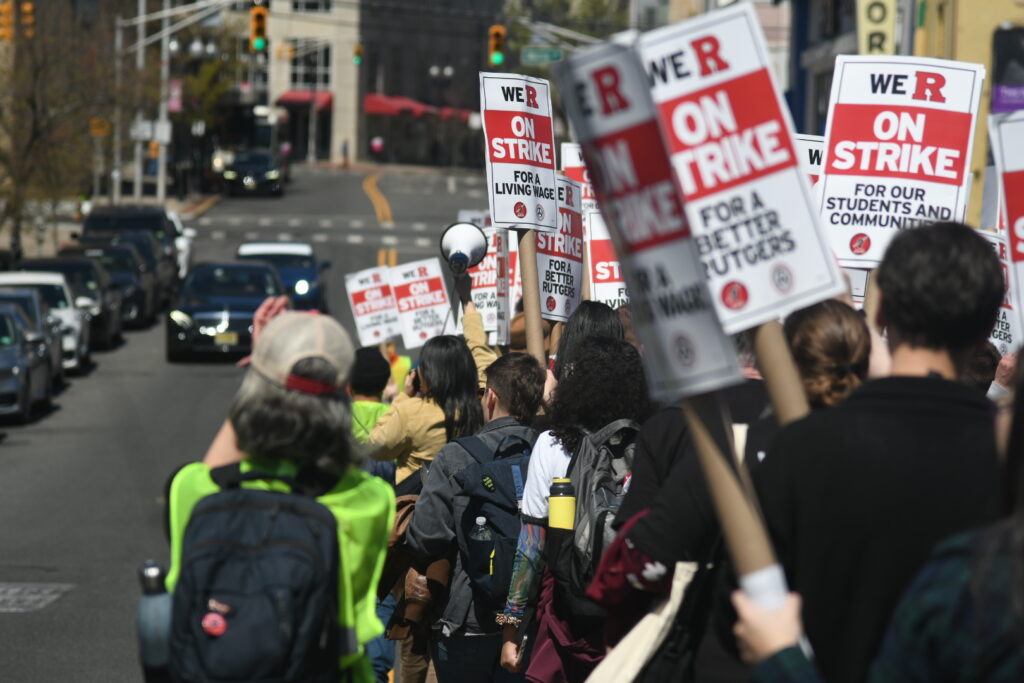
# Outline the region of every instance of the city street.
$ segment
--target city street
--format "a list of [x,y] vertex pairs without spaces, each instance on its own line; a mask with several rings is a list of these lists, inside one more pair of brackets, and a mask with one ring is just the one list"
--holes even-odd
[[[0,677],[6,681],[51,681],[102,682],[139,680],[134,631],[134,613],[139,592],[134,570],[147,557],[167,561],[160,502],[164,482],[176,466],[201,456],[225,414],[242,372],[229,363],[188,363],[170,366],[165,362],[163,320],[155,327],[126,335],[126,342],[114,351],[94,354],[95,365],[88,377],[77,378],[57,397],[53,411],[27,426],[0,425],[0,479],[5,493],[0,498],[0,548]],[[330,309],[352,330],[343,285],[345,273],[395,258],[399,263],[436,254],[439,234],[461,208],[486,208],[483,176],[395,170],[376,175],[296,167],[284,198],[227,198],[197,219],[185,222],[199,232],[194,248],[195,262],[230,259],[241,241],[285,239],[311,241],[321,258],[334,262],[326,277]],[[40,609],[30,610],[55,595],[57,600]]]

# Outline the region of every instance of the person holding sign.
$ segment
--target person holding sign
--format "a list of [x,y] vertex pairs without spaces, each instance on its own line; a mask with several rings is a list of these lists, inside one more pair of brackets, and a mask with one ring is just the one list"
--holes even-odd
[[753,479],[776,550],[792,588],[802,594],[804,624],[820,670],[829,682],[863,682],[897,601],[937,541],[954,533],[993,521],[998,514],[999,485],[992,406],[981,394],[957,381],[962,363],[988,337],[1003,297],[1003,280],[997,257],[984,239],[962,223],[940,223],[904,231],[893,238],[877,273],[880,303],[877,325],[888,330],[893,376],[867,382],[844,403],[830,410],[817,412],[781,430]]

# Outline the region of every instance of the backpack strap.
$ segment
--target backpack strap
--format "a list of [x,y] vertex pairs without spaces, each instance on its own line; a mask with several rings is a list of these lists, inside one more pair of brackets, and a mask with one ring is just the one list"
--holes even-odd
[[468,452],[470,456],[480,464],[485,464],[494,460],[495,452],[484,443],[483,440],[476,436],[467,436],[455,440],[462,448]]
[[585,435],[595,444],[601,444],[623,429],[631,428],[635,431],[639,430],[639,425],[634,421],[627,418],[621,418],[610,423],[596,432]]
[[301,492],[303,487],[294,477],[253,471],[242,473],[240,463],[234,463],[209,470],[211,478],[220,489],[232,489],[239,488],[242,482],[246,481],[267,480],[276,480],[286,484],[295,492]]

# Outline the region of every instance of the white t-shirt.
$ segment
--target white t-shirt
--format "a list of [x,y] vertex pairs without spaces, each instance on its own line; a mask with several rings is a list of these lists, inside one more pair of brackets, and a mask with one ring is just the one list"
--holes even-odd
[[532,450],[522,504],[522,515],[538,519],[547,519],[549,507],[548,498],[553,478],[565,478],[571,457],[555,439],[550,431],[544,431],[538,438]]

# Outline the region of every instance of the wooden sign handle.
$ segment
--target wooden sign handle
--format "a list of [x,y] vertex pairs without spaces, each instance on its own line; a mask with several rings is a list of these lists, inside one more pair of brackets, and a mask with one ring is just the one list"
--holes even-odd
[[519,261],[523,290],[523,306],[527,347],[528,353],[539,361],[546,368],[546,355],[544,349],[542,324],[540,310],[539,282],[536,255],[536,236],[533,230],[518,231],[519,247]]
[[865,287],[865,294],[863,308],[867,325],[873,332],[880,333],[877,324],[877,317],[880,305],[880,292],[877,285],[877,270],[871,270],[868,274]]
[[760,325],[756,330],[754,344],[758,367],[765,381],[767,390],[779,424],[783,426],[804,417],[811,411],[802,382],[786,340],[782,326],[777,320]]

